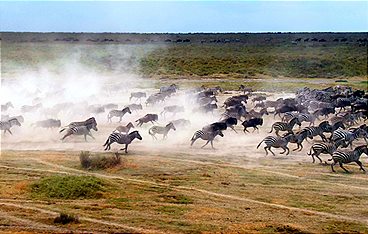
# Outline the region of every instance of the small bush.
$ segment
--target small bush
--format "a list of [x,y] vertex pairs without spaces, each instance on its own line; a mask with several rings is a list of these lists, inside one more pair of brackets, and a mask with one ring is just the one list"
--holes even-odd
[[119,154],[117,153],[113,156],[105,156],[97,155],[91,156],[90,152],[86,151],[82,151],[80,154],[80,160],[81,166],[85,169],[105,169],[114,167],[121,164],[121,158]]
[[73,215],[69,215],[65,213],[60,213],[59,216],[58,216],[54,219],[54,223],[56,223],[61,224],[59,223],[66,225],[64,224],[73,223],[79,223],[78,217],[77,217]]
[[42,179],[36,182],[31,185],[31,191],[33,196],[47,198],[70,199],[96,198],[102,197],[102,192],[105,191],[105,185],[104,181],[98,178],[90,176],[51,176]]

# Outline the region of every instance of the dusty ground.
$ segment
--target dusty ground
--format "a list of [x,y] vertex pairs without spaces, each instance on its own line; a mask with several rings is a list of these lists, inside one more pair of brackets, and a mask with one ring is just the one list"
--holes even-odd
[[[15,129],[14,136],[7,136],[2,138],[0,162],[0,231],[15,233],[58,233],[73,232],[114,233],[118,232],[155,233],[209,233],[271,233],[275,232],[288,233],[320,233],[353,232],[368,233],[368,179],[366,174],[361,173],[356,165],[347,165],[352,174],[343,173],[339,167],[337,173],[332,173],[329,167],[311,163],[311,158],[306,155],[311,143],[305,142],[303,152],[292,152],[287,156],[279,155],[266,157],[263,148],[256,150],[256,145],[266,136],[274,119],[270,115],[258,133],[244,134],[238,125],[238,133],[227,130],[224,138],[218,138],[215,142],[216,151],[209,148],[199,149],[204,141],[198,141],[192,148],[188,144],[193,132],[205,124],[218,119],[218,112],[213,115],[199,116],[189,116],[193,123],[189,129],[179,128],[174,132],[170,132],[168,140],[155,141],[146,133],[151,124],[138,129],[143,137],[143,141],[135,141],[130,145],[129,154],[123,156],[123,164],[114,169],[91,171],[83,170],[80,165],[79,154],[81,150],[88,150],[100,155],[103,150],[102,146],[108,135],[118,124],[106,124],[105,114],[99,116],[99,131],[93,133],[96,139],[85,142],[82,137],[72,137],[63,142],[59,140],[62,135],[56,130],[45,130],[28,127]],[[43,177],[54,175],[91,175],[104,179],[113,185],[115,189],[104,193],[102,199],[67,200],[49,199],[40,199],[30,196],[29,185]],[[57,225],[52,221],[61,211],[79,216],[79,224]],[[129,116],[123,122],[133,121],[149,109]],[[120,147],[114,144],[111,152],[116,152]],[[172,117],[159,121],[162,125]],[[273,97],[286,96],[291,94],[277,94]],[[363,157],[363,164],[368,164],[367,160]],[[293,143],[290,148],[295,149]],[[222,96],[220,101],[227,97]]]

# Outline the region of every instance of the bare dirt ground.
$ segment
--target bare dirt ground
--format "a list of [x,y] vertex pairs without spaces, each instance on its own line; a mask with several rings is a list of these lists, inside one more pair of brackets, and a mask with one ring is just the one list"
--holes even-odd
[[[338,173],[332,173],[329,167],[311,162],[311,158],[306,154],[312,143],[305,142],[302,152],[291,151],[289,156],[279,155],[280,150],[275,149],[276,156],[266,156],[262,147],[256,149],[257,144],[266,136],[274,119],[270,115],[259,132],[243,134],[241,126],[237,126],[238,133],[228,130],[224,132],[225,136],[215,141],[215,150],[200,147],[204,142],[199,140],[192,148],[188,144],[193,132],[205,124],[218,119],[218,112],[213,115],[188,116],[193,124],[190,128],[169,132],[169,139],[154,141],[147,133],[149,125],[138,128],[143,137],[143,141],[134,141],[129,147],[129,154],[123,156],[123,164],[113,169],[91,171],[82,169],[79,160],[80,150],[87,150],[97,154],[103,154],[103,145],[108,135],[118,124],[107,124],[105,113],[97,117],[99,132],[93,132],[96,139],[85,142],[81,136],[72,137],[63,142],[59,140],[62,135],[56,130],[38,130],[36,135],[31,127],[14,129],[14,136],[7,136],[2,138],[0,162],[0,231],[6,233],[126,233],[271,233],[275,232],[288,233],[368,233],[368,176],[359,171],[357,165],[347,165],[352,174],[343,173],[338,167]],[[50,175],[91,175],[107,181],[116,188],[105,192],[101,199],[68,200],[54,199],[41,199],[30,196],[29,185],[41,178]],[[79,216],[79,223],[63,225],[54,224],[53,220],[61,211]],[[153,109],[149,109],[129,116],[123,122],[132,121]],[[120,147],[116,144],[111,147],[115,153]],[[274,98],[291,94],[273,94]],[[160,122],[160,125],[166,122],[172,117],[168,117]],[[231,94],[221,96],[221,101]],[[367,164],[365,157],[362,164]],[[294,149],[295,145],[291,144],[290,148]]]

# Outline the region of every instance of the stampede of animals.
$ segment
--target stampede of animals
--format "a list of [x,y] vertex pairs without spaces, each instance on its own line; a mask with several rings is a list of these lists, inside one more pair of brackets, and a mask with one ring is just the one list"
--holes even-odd
[[[78,143],[82,135],[87,143],[87,136],[93,140],[88,143],[94,146],[100,144],[104,150],[112,150],[111,144],[116,143],[125,145],[123,149],[128,154],[128,145],[132,144],[131,150],[141,147],[133,143],[135,138],[141,140],[143,145],[145,141],[155,142],[159,139],[155,135],[162,135],[161,144],[171,145],[173,141],[164,142],[168,138],[187,139],[187,147],[198,147],[194,144],[198,139],[205,140],[204,148],[209,142],[213,150],[215,144],[220,144],[223,138],[238,138],[242,135],[258,135],[262,133],[269,135],[260,141],[258,145],[254,144],[254,150],[264,149],[266,157],[270,153],[275,156],[272,148],[281,148],[286,157],[293,157],[297,154],[303,154],[315,163],[315,157],[323,164],[329,164],[335,173],[334,165],[338,164],[344,171],[349,172],[342,164],[356,163],[362,171],[366,171],[359,157],[363,154],[367,154],[368,127],[366,123],[368,114],[368,94],[363,90],[354,90],[348,87],[339,86],[322,89],[301,88],[295,93],[287,97],[277,97],[269,93],[256,92],[242,84],[238,90],[225,92],[219,87],[206,87],[202,86],[194,89],[182,89],[175,84],[160,87],[158,90],[141,90],[137,92],[131,92],[129,99],[114,103],[109,102],[89,105],[85,103],[78,104],[80,108],[86,110],[83,114],[89,117],[84,120],[76,118],[71,122],[58,117],[75,110],[73,106],[68,103],[59,103],[47,108],[43,107],[40,97],[33,99],[36,104],[16,106],[10,99],[2,105],[2,113],[0,127],[3,132],[3,139],[11,142],[13,135],[22,135],[21,128],[31,128],[33,132],[44,127],[49,134],[60,134],[60,142],[74,142],[74,150],[78,149]],[[53,117],[46,119],[30,120],[31,114],[36,112],[41,113],[37,116]],[[94,135],[100,135],[108,138],[104,145],[96,140]],[[111,134],[100,133],[98,126],[108,129]],[[308,148],[310,152],[300,153],[304,147]],[[290,148],[295,144],[296,148],[291,153]],[[323,154],[327,155],[324,162],[321,158]],[[8,110],[18,115],[9,115]],[[253,132],[249,132],[246,128],[253,128]],[[243,131],[237,131],[243,126]],[[119,151],[118,147],[113,150]]]

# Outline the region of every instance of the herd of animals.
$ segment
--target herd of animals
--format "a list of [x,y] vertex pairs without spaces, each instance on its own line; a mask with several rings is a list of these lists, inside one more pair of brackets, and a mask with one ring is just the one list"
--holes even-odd
[[[247,128],[253,128],[253,132],[260,131],[258,127],[264,124],[265,115],[271,115],[274,120],[269,133],[275,133],[266,137],[257,145],[257,149],[263,144],[266,155],[270,152],[275,155],[271,148],[280,148],[284,150],[279,154],[289,154],[289,143],[296,144],[294,151],[302,151],[305,140],[312,145],[308,153],[312,158],[314,164],[316,157],[322,164],[321,154],[331,155],[330,161],[331,169],[335,172],[334,166],[338,164],[344,171],[348,172],[343,164],[354,162],[358,164],[361,170],[365,171],[359,157],[364,153],[368,155],[367,143],[368,133],[368,127],[365,123],[368,118],[368,93],[362,90],[354,90],[349,87],[331,87],[319,90],[306,87],[298,90],[293,98],[280,98],[276,100],[270,100],[268,96],[241,85],[237,94],[229,97],[221,104],[218,101],[218,95],[224,91],[219,87],[210,88],[200,87],[186,92],[196,104],[191,112],[199,112],[208,114],[221,113],[218,121],[207,125],[195,132],[190,140],[191,146],[199,139],[206,141],[202,148],[210,143],[212,148],[214,139],[218,136],[224,137],[224,131],[228,129],[237,133],[236,126],[242,124],[244,134],[250,133]],[[146,92],[132,92],[129,101],[140,102],[127,105],[122,109],[117,109],[118,105],[111,103],[104,105],[91,105],[86,107],[90,114],[100,114],[109,109],[106,120],[110,123],[117,118],[121,122],[126,114],[134,112],[143,112],[146,106],[163,106],[161,113],[148,113],[135,121],[136,125],[130,122],[116,127],[108,137],[104,145],[104,150],[110,150],[113,143],[125,145],[124,149],[127,154],[129,144],[136,139],[143,140],[138,130],[130,131],[134,128],[149,124],[154,124],[148,131],[153,139],[157,139],[156,135],[162,135],[163,139],[167,138],[169,132],[178,128],[184,128],[192,124],[188,119],[176,119],[169,122],[164,126],[155,125],[160,117],[165,119],[166,115],[175,116],[185,111],[184,106],[178,105],[165,106],[165,102],[178,94],[178,85],[173,85],[161,87],[159,91],[148,96]],[[65,133],[61,140],[73,135],[83,135],[87,142],[87,136],[93,137],[91,130],[98,131],[96,117],[91,117],[83,121],[72,122],[63,128],[59,119],[48,119],[35,122],[31,126],[45,128],[61,128],[59,133]],[[12,134],[11,127],[16,126],[21,126],[25,119],[23,115],[11,116],[3,114],[15,106],[10,102],[1,105],[1,115],[0,128],[4,134],[8,133]],[[26,105],[20,108],[22,113],[34,112],[42,108],[42,103],[30,106]],[[46,111],[63,109],[70,105],[70,103],[60,103]],[[146,104],[141,104],[142,99]]]

